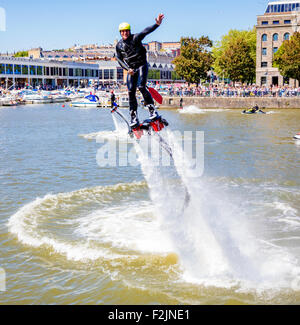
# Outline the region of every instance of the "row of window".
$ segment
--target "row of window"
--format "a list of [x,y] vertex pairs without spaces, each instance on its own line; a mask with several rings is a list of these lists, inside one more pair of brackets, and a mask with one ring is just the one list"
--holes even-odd
[[[273,25],[279,25],[280,23],[280,21],[278,20],[274,20],[273,23]],[[284,24],[291,24],[291,20],[284,20]],[[269,21],[262,21],[262,25],[268,25],[269,23]]]
[[149,69],[148,78],[150,80],[182,80],[182,78],[174,71],[167,71],[155,70]]
[[[266,76],[262,76],[261,79],[261,86],[263,86],[267,84],[267,78]],[[272,79],[272,84],[274,85],[278,85],[278,80],[279,82],[278,78],[279,80],[278,76],[273,76]],[[289,77],[283,77],[283,84],[289,84]]]
[[[53,76],[86,77],[97,77],[104,80],[123,80],[124,73],[122,68],[112,69],[104,69],[96,70],[75,68],[77,69],[69,68],[49,67],[20,65],[12,64],[0,64],[0,74],[22,75],[43,76]],[[157,80],[161,79],[172,80],[177,80],[182,79],[173,71],[165,71],[149,69],[149,79],[153,79]]]
[[[262,48],[262,55],[265,56],[267,55],[267,48]],[[274,55],[278,50],[278,47],[273,47],[273,50],[272,51]]]
[[277,13],[284,12],[299,11],[300,9],[300,2],[298,3],[293,3],[279,4],[269,5],[266,10],[266,13]]
[[[273,34],[272,39],[273,41],[277,41],[279,40],[279,36],[276,32],[275,34]],[[289,40],[290,36],[290,34],[289,33],[285,33],[283,37],[283,40]],[[262,37],[262,41],[264,42],[268,41],[268,36],[267,34],[263,34]]]
[[67,76],[74,77],[72,76],[79,77],[98,77],[98,70],[75,68],[77,69],[69,68],[49,67],[20,65],[12,64],[0,64],[0,74],[28,75],[49,76]]

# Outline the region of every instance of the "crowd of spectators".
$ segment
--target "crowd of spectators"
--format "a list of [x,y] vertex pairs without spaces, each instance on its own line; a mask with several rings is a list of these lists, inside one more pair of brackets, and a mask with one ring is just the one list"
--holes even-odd
[[208,86],[190,87],[183,85],[182,86],[176,85],[170,85],[164,86],[160,85],[156,85],[156,89],[158,89],[162,94],[170,96],[176,96],[183,97],[187,96],[210,97],[300,97],[300,88],[285,86],[281,87],[275,86],[271,87],[245,86],[237,86],[215,85]]

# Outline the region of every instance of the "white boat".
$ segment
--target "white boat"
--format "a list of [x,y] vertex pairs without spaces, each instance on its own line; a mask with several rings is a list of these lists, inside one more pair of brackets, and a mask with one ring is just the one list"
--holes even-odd
[[53,103],[58,103],[65,102],[70,100],[67,95],[64,94],[60,92],[52,92],[51,96],[53,101]]
[[300,140],[300,133],[299,133],[295,135],[294,138],[294,139],[299,140]]
[[99,107],[101,103],[100,104],[99,98],[98,96],[89,94],[91,95],[89,95],[81,99],[72,101],[70,105],[72,107],[77,107],[94,108]]
[[116,98],[118,98],[117,101],[119,107],[129,107],[129,100],[128,93],[122,93]]
[[25,91],[23,94],[23,101],[24,99],[25,103],[38,104],[50,103],[52,102],[52,98],[48,95],[42,94],[38,92],[34,91]]
[[22,104],[22,102],[15,96],[4,96],[6,97],[1,97],[0,100],[0,106],[16,106]]

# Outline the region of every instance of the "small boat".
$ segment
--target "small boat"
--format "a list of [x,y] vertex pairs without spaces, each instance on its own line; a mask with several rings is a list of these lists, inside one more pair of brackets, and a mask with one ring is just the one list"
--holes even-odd
[[22,104],[22,103],[19,99],[14,96],[8,96],[4,97],[1,97],[0,100],[0,105],[5,106],[16,106]]
[[41,104],[50,103],[52,102],[52,98],[48,95],[34,91],[24,91],[22,95],[23,95],[23,101],[24,99],[25,103],[34,104]]
[[69,101],[69,99],[67,95],[68,94],[66,94],[59,92],[52,92],[51,97],[52,95],[52,99],[54,103],[59,103]]
[[295,135],[294,136],[293,138],[297,140],[300,140],[300,133],[299,133]]
[[92,108],[99,107],[100,105],[99,97],[91,94],[81,99],[72,101],[70,105],[70,106],[75,107],[79,107]]
[[129,107],[129,100],[128,93],[121,93],[118,98],[118,106],[121,107]]

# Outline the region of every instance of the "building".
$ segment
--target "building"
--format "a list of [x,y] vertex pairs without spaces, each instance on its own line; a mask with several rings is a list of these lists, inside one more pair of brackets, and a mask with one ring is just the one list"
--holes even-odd
[[162,49],[165,50],[177,50],[181,48],[181,43],[179,42],[163,42],[162,45]]
[[273,56],[284,41],[289,39],[296,31],[300,32],[300,0],[295,1],[291,0],[287,1],[270,1],[267,6],[265,13],[257,17],[257,49],[256,72],[256,83],[262,86],[267,85],[265,86],[276,85],[281,86],[285,84],[295,87],[299,86],[297,81],[292,79],[286,78],[280,74],[279,70],[273,67]]
[[[175,81],[180,82],[184,81],[175,73],[175,67],[172,63],[174,57],[167,53],[153,52],[149,51],[147,54],[147,58],[149,69],[148,76],[148,80],[152,82],[167,83]],[[95,61],[99,66],[99,83],[103,85],[113,84],[120,83],[126,83],[127,75],[127,71],[122,69],[119,64],[115,59],[110,61]]]
[[151,41],[153,42],[150,42],[146,45],[148,45],[148,50],[151,51],[160,51],[162,48],[162,43],[155,41]]
[[18,58],[10,57],[0,57],[0,86],[6,88],[13,86],[21,88],[28,84],[34,87],[40,85],[51,88],[69,86],[78,86],[82,84],[88,84],[89,81],[98,81],[99,75],[99,64],[91,64],[72,62],[67,62],[43,59]]

